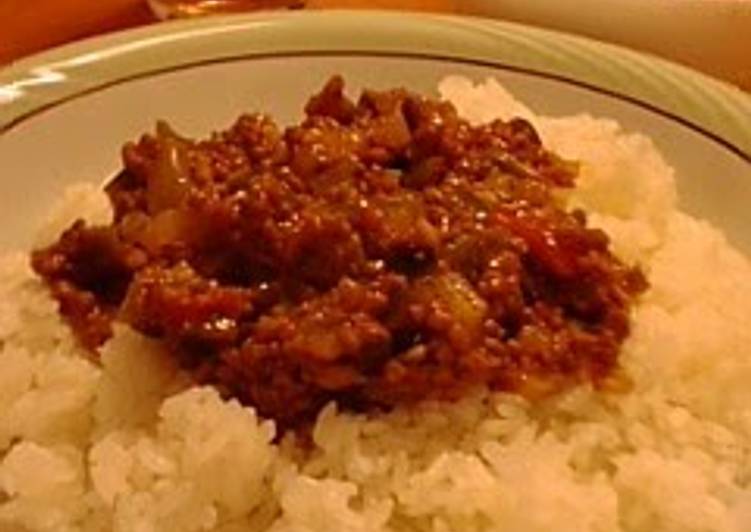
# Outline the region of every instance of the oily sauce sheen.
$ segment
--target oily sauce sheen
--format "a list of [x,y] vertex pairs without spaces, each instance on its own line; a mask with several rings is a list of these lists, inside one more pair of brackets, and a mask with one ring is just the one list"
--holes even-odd
[[94,351],[112,335],[112,321],[122,322],[149,337],[158,338],[198,383],[208,383],[289,428],[311,420],[329,400],[353,410],[384,409],[425,399],[453,400],[477,385],[537,398],[588,381],[601,388],[614,379],[620,346],[629,333],[629,311],[635,297],[647,287],[640,269],[622,264],[609,250],[609,238],[600,230],[588,228],[584,211],[567,211],[560,200],[563,189],[574,185],[577,167],[546,150],[532,126],[521,118],[474,127],[459,117],[453,106],[399,89],[383,92],[365,90],[356,103],[344,96],[342,78],[334,77],[308,102],[301,124],[282,129],[264,115],[242,115],[232,127],[200,142],[180,137],[165,124],[123,149],[124,168],[106,187],[115,220],[105,227],[76,222],[53,245],[33,252],[32,264],[59,303],[60,310],[83,344]]

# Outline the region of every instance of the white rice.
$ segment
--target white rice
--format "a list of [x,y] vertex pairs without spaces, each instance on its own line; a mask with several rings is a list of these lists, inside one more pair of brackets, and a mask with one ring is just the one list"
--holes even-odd
[[[608,231],[618,254],[629,262],[639,261],[653,285],[634,314],[633,333],[622,352],[622,362],[636,385],[627,395],[603,396],[583,387],[543,404],[530,405],[516,396],[478,391],[455,404],[429,404],[372,417],[339,413],[332,404],[320,414],[314,433],[314,450],[305,453],[289,436],[279,445],[272,444],[274,427],[234,401],[222,401],[212,388],[195,388],[159,351],[159,345],[122,327],[104,350],[101,367],[86,360],[21,253],[0,260],[0,531],[270,531],[275,532],[534,531],[748,532],[751,526],[751,265],[716,229],[677,210],[674,174],[647,137],[624,133],[615,122],[584,116],[556,119],[536,117],[493,81],[477,86],[457,77],[442,82],[441,91],[473,122],[518,113],[535,122],[546,144],[566,157],[582,160],[581,183],[568,200],[593,212],[592,222]],[[107,216],[103,194],[92,187],[77,187],[64,200],[41,238],[48,239],[85,206],[97,220]]]

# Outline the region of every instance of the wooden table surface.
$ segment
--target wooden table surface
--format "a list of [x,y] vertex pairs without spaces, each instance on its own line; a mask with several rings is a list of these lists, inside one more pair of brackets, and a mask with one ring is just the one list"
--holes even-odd
[[[143,0],[0,0],[0,64],[13,60],[43,49],[78,39],[111,31],[156,22]],[[423,11],[456,12],[459,0],[307,0],[307,6],[314,9],[333,8],[409,9]]]

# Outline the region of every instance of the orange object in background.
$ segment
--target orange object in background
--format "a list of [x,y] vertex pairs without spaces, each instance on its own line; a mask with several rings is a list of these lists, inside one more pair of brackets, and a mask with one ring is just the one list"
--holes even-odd
[[[0,0],[0,64],[55,46],[75,40],[103,33],[145,24],[157,20],[144,0]],[[306,0],[306,8],[318,9],[325,8],[361,9],[397,9],[421,11],[458,12],[461,0]]]
[[31,2],[27,0],[1,0],[0,5],[0,64],[54,46],[93,35],[144,24],[155,20],[147,5],[140,0],[35,0]]

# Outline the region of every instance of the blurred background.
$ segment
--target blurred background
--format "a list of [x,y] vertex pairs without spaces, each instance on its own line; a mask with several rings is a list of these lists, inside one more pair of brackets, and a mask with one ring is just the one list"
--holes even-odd
[[488,16],[577,33],[659,55],[682,63],[751,91],[751,0],[408,0],[32,0],[0,0],[0,65],[44,49],[78,39],[107,32],[157,22],[158,16],[182,15],[215,9],[226,10],[291,7],[309,9],[398,9],[415,11]]

